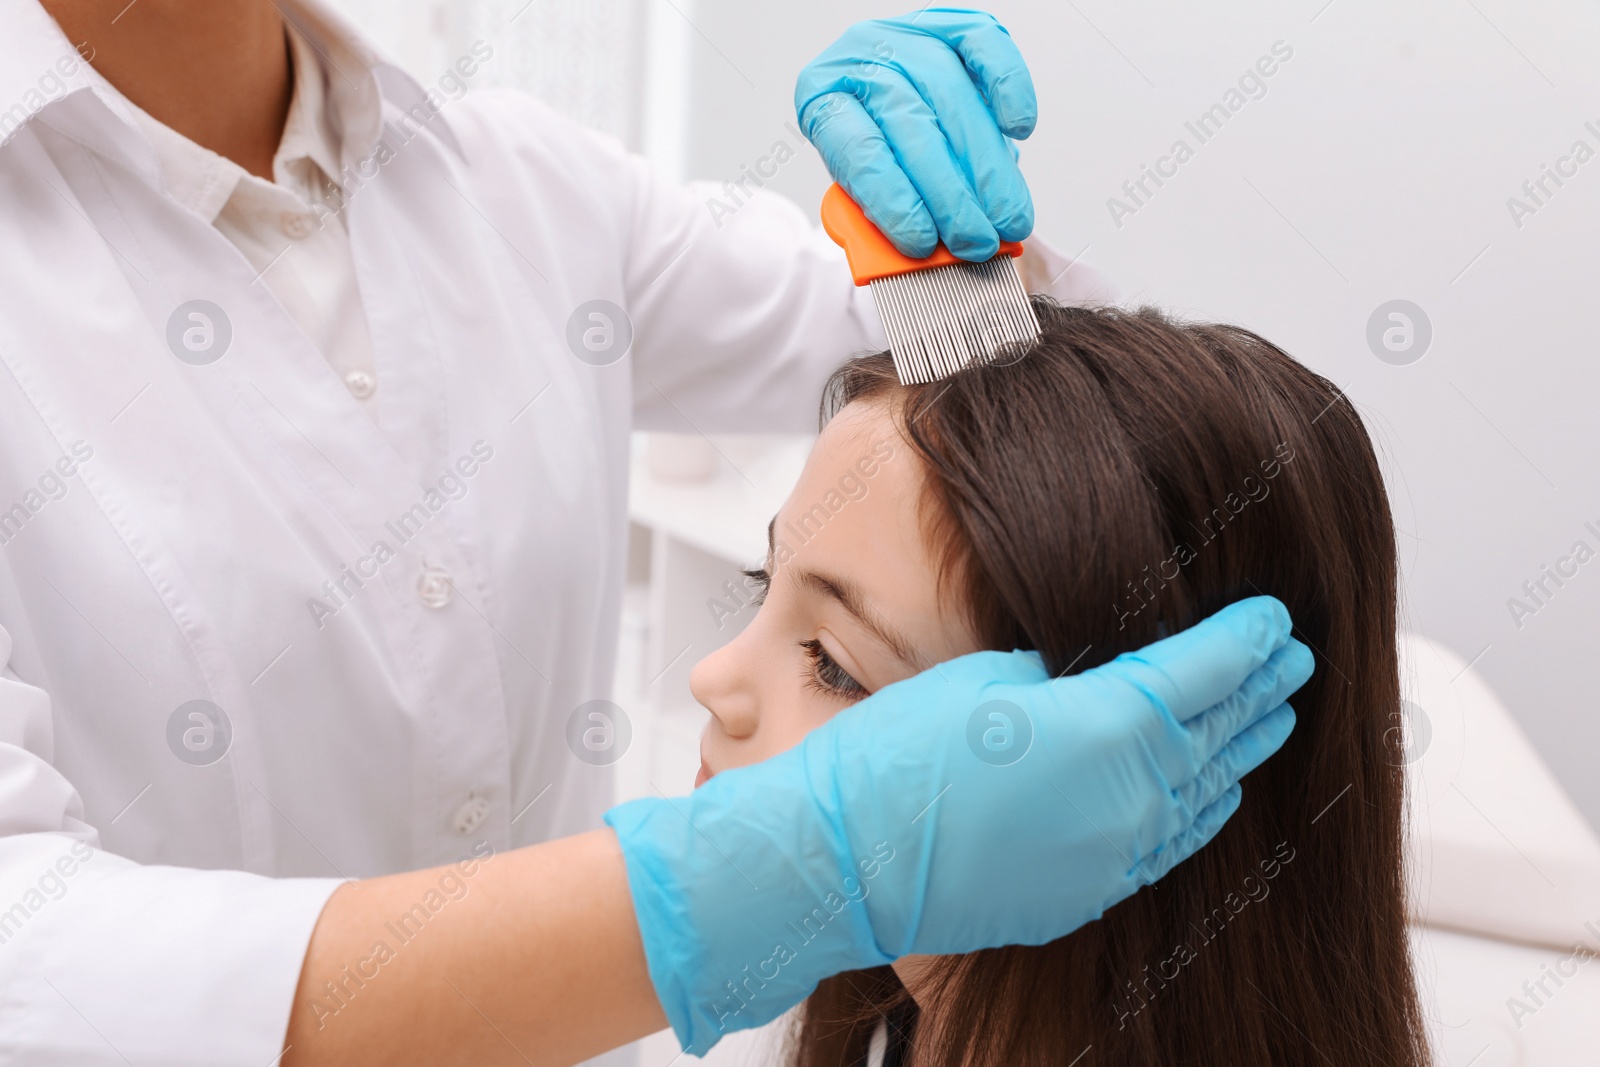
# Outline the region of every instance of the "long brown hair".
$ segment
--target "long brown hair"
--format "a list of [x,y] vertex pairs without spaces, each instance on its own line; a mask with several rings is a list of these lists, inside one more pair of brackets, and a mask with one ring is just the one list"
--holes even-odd
[[[1042,947],[1013,946],[935,961],[914,1042],[917,1062],[948,1067],[1147,1065],[1426,1064],[1429,1054],[1411,971],[1405,926],[1394,534],[1381,472],[1360,418],[1336,387],[1254,333],[1230,326],[1180,323],[1154,310],[1076,309],[1035,298],[1044,336],[1020,355],[922,386],[900,387],[886,353],[853,360],[833,376],[824,398],[824,420],[851,400],[885,400],[929,475],[921,510],[950,610],[964,611],[987,648],[1036,648],[1051,672],[1081,671],[1184,627],[1240,597],[1269,593],[1283,601],[1317,661],[1315,676],[1293,699],[1299,723],[1285,747],[1246,780],[1241,808],[1212,843],[1160,881],[1073,934]],[[794,1067],[844,1067],[860,1063],[877,1020],[905,1007],[909,994],[888,967],[827,979],[805,1004],[790,1055]]]

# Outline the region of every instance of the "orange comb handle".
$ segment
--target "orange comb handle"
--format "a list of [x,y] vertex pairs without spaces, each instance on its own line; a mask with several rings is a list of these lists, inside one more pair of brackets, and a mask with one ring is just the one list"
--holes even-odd
[[[824,194],[821,206],[821,220],[825,231],[845,252],[856,285],[862,286],[881,278],[941,266],[972,262],[958,258],[940,242],[932,255],[924,259],[913,259],[902,254],[867,218],[862,210],[836,182]],[[1023,250],[1022,243],[1002,241],[997,254],[1020,256]]]

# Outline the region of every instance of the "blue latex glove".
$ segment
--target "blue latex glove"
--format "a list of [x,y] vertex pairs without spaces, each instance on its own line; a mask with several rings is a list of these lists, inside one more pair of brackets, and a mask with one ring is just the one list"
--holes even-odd
[[1003,26],[985,12],[952,8],[928,8],[912,16],[857,23],[799,74],[795,98],[799,127],[818,149],[832,176],[902,253],[919,258],[930,256],[940,238],[953,254],[973,261],[991,258],[1000,240],[1022,240],[1033,230],[1033,204],[1007,137],[1025,139],[1037,121],[1037,102],[1030,74],[1018,49]]
[[[1290,637],[1289,615],[1277,599],[1260,597],[1237,603],[1181,633],[1072,678],[1050,679],[1035,654],[978,652],[885,688],[811,732],[801,745],[764,763],[719,774],[686,799],[647,798],[618,806],[605,816],[620,838],[653,985],[683,1048],[702,1056],[726,1031],[761,1025],[801,1000],[825,977],[919,953],[960,953],[1009,944],[1040,944],[1063,936],[1162,875],[1209,840],[1239,805],[1239,778],[1279,748],[1295,721],[1285,699],[1312,674],[1311,652]],[[1013,749],[997,753],[983,739],[1005,741],[999,710],[1011,720]]]

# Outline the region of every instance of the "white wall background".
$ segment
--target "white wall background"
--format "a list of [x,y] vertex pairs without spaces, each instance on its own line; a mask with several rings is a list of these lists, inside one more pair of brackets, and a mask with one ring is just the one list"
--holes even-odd
[[[1042,102],[1039,131],[1021,149],[1038,208],[1039,232],[1070,252],[1083,250],[1132,299],[1254,328],[1342,386],[1365,414],[1386,460],[1405,573],[1405,622],[1471,659],[1501,694],[1590,820],[1600,825],[1600,707],[1592,671],[1600,636],[1600,558],[1584,566],[1518,626],[1506,602],[1581,539],[1600,552],[1600,471],[1595,293],[1600,283],[1600,159],[1587,163],[1518,228],[1505,201],[1581,139],[1600,152],[1600,90],[1600,13],[1578,0],[1309,0],[1117,3],[1112,0],[995,0],[992,7],[1028,55]],[[910,4],[833,0],[756,4],[739,0],[458,0],[454,3],[343,1],[422,76],[442,70],[467,41],[501,32],[507,61],[490,66],[494,80],[526,86],[569,113],[650,150],[671,172],[722,179],[789,139],[794,72],[853,20],[903,12]],[[1367,319],[1381,302],[1414,300],[1430,318],[1435,338],[1421,361],[1398,367],[1378,360],[1365,342]],[[1294,54],[1212,140],[1202,146],[1184,129],[1280,39]],[[1196,155],[1120,228],[1106,202],[1181,137]],[[770,184],[811,208],[828,180],[814,156],[804,152]]]

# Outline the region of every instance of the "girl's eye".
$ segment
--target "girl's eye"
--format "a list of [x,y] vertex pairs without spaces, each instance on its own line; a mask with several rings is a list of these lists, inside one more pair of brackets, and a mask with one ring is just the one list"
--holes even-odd
[[807,682],[808,686],[826,695],[853,701],[861,699],[868,695],[867,689],[849,675],[828,653],[818,640],[813,639],[799,642],[811,661]]
[[755,597],[752,603],[758,606],[764,602],[771,585],[771,575],[764,566],[756,569],[744,569],[741,573],[748,579],[747,586],[752,582],[756,587]]
[[[853,702],[869,695],[868,690],[847,673],[828,653],[818,639],[799,641],[810,662],[806,674],[806,683],[809,688],[828,696]],[[765,566],[741,571],[747,580],[747,587],[753,585],[755,589],[754,605],[763,603],[770,589],[772,578],[770,571]]]

